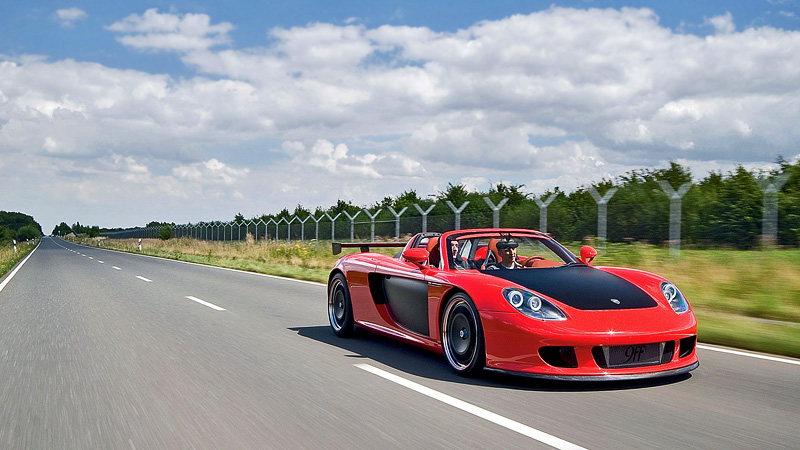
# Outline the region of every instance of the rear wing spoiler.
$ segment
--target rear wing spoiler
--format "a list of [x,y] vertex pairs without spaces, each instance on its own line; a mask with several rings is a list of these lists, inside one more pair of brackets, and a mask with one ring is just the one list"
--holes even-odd
[[332,242],[332,251],[334,255],[340,254],[342,252],[342,248],[360,248],[361,253],[370,251],[370,247],[375,248],[391,248],[404,247],[408,244],[405,242],[382,242],[360,243],[346,243]]

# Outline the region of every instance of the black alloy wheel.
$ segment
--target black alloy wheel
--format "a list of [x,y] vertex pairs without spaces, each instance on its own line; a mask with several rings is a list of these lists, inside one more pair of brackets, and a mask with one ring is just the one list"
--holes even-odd
[[442,325],[442,344],[447,359],[454,372],[463,376],[473,376],[480,372],[485,364],[485,352],[483,330],[477,310],[469,297],[463,294],[456,294],[449,301],[444,311]]
[[330,324],[333,331],[338,337],[347,337],[352,335],[354,331],[354,323],[351,300],[346,280],[343,274],[337,273],[331,280],[328,286],[328,315]]

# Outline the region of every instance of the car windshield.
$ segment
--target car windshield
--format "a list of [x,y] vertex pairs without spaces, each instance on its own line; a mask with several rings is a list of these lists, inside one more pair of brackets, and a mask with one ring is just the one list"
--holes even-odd
[[484,234],[475,235],[455,235],[448,237],[447,244],[450,249],[450,267],[457,270],[462,269],[494,270],[505,268],[522,268],[531,269],[555,267],[578,262],[571,253],[555,241],[546,237],[531,234],[509,233]]

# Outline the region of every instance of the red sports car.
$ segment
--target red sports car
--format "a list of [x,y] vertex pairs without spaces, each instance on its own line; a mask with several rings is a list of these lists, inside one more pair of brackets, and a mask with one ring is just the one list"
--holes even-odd
[[[435,233],[419,233],[406,243],[333,244],[335,254],[343,247],[361,247],[361,253],[340,257],[330,275],[328,285],[328,315],[333,332],[339,336],[350,336],[356,326],[444,354],[452,369],[460,375],[474,375],[485,369],[553,379],[584,380],[612,380],[677,375],[699,367],[695,350],[697,322],[689,304],[675,285],[655,274],[633,269],[589,265],[598,252],[589,246],[582,247],[580,258],[543,232],[519,229],[477,229]],[[403,246],[403,250],[393,257],[368,251],[372,247]]]

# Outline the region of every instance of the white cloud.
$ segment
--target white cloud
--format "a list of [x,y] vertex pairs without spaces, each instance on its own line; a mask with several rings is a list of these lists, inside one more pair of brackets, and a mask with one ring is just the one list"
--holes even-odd
[[706,24],[713,26],[717,34],[729,34],[735,32],[735,26],[733,22],[733,18],[731,12],[726,12],[726,14],[712,17],[712,18],[706,20]]
[[204,14],[191,14],[180,15],[165,13],[160,13],[155,9],[149,9],[142,15],[132,14],[120,21],[112,24],[106,28],[111,31],[126,34],[116,39],[122,44],[139,50],[170,51],[186,52],[190,51],[203,50],[213,47],[230,43],[229,32],[233,30],[233,25],[227,22],[211,25],[209,16]]
[[[422,27],[313,24],[271,30],[269,46],[249,49],[216,48],[230,43],[231,24],[200,14],[161,13],[153,9],[123,19],[108,26],[122,44],[140,50],[171,51],[198,74],[179,78],[69,60],[53,61],[29,54],[13,58],[0,56],[0,158],[5,176],[12,165],[31,175],[54,161],[53,183],[98,203],[133,192],[158,199],[204,199],[198,211],[215,217],[157,217],[191,211],[178,202],[153,211],[148,220],[188,221],[269,212],[297,204],[327,206],[344,197],[363,204],[413,188],[424,196],[449,182],[463,182],[485,190],[489,181],[507,180],[536,193],[559,186],[565,189],[679,157],[699,167],[770,163],[779,154],[794,155],[800,135],[800,34],[773,28],[748,28],[737,32],[730,13],[707,20],[718,32],[706,37],[678,33],[659,25],[658,17],[649,9],[552,9],[480,23],[452,33]],[[263,143],[263,151],[237,152]]]
[[62,27],[70,28],[74,26],[75,22],[86,19],[87,15],[86,12],[76,7],[72,7],[65,9],[58,9],[55,14],[58,21],[60,21]]
[[212,184],[233,185],[238,183],[251,171],[247,168],[239,169],[232,168],[213,158],[208,161],[179,166],[172,170],[172,175],[179,180],[198,182],[202,182]]

